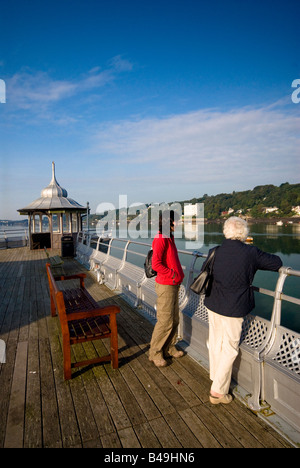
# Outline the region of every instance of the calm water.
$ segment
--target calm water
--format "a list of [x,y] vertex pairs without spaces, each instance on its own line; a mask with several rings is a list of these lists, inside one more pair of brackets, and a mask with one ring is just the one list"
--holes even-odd
[[[253,238],[253,244],[262,250],[271,253],[276,254],[280,256],[284,265],[300,271],[300,224],[289,224],[281,226],[262,224],[250,225],[250,234]],[[282,306],[282,325],[295,331],[300,332],[300,306],[283,301]],[[222,225],[218,224],[209,224],[204,226],[204,244],[199,250],[204,253],[207,253],[209,249],[222,243],[224,239],[222,232]],[[256,307],[253,313],[270,320],[273,304],[273,298],[262,294],[255,293],[256,303]],[[274,291],[278,277],[278,273],[261,271],[257,271],[253,284],[256,286]],[[284,294],[295,297],[300,298],[300,278],[294,277],[288,277],[285,282],[284,290]],[[125,245],[114,241],[115,248],[113,248],[111,254],[121,259],[121,252],[117,249]],[[143,267],[143,257],[136,258],[134,255],[129,255],[128,260]],[[175,240],[178,250],[185,250],[186,240],[177,238]],[[180,255],[180,260],[184,266],[189,266],[192,257],[185,255]],[[137,242],[151,243],[151,239],[137,238]],[[200,269],[204,259],[198,259],[195,268]],[[135,247],[133,250],[145,253],[147,249]]]

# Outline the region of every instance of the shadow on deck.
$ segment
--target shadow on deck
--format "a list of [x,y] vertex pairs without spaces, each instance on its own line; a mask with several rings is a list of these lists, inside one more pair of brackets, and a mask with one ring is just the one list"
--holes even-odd
[[[119,370],[112,370],[110,364],[100,364],[74,371],[72,381],[65,382],[63,378],[63,364],[60,328],[58,318],[50,318],[50,303],[46,273],[46,257],[44,251],[31,251],[25,248],[0,251],[0,339],[6,343],[6,363],[0,364],[0,447],[88,447],[111,448],[152,448],[251,447],[291,447],[280,435],[236,400],[228,406],[212,406],[208,398],[210,383],[207,371],[188,356],[176,361],[171,359],[167,368],[157,369],[148,361],[148,352],[153,326],[125,302],[118,294],[95,282],[92,275],[87,272],[86,287],[95,299],[102,305],[113,302],[121,306],[121,313],[117,316],[119,337],[120,365]],[[96,341],[74,346],[74,360],[107,352],[102,341]],[[62,268],[65,274],[86,271],[74,259],[64,260]]]

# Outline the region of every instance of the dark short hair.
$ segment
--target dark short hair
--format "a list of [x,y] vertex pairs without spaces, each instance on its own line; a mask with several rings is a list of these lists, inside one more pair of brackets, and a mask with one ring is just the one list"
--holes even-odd
[[161,234],[164,230],[164,234],[170,234],[170,227],[174,224],[175,220],[178,220],[179,218],[177,214],[174,210],[165,210],[159,212],[159,231]]

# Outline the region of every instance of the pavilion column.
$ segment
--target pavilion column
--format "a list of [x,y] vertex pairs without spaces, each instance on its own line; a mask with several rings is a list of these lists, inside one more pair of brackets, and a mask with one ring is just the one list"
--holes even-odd
[[51,246],[51,250],[53,247],[53,227],[52,216],[54,215],[50,214],[49,218],[49,222],[50,236]]
[[29,248],[32,249],[32,238],[31,234],[32,230],[31,223],[31,215],[29,212],[28,217],[28,228],[29,244]]

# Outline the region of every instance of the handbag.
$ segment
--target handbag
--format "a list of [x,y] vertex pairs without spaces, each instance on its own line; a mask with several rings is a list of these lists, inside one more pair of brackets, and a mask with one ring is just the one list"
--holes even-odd
[[157,272],[152,269],[152,263],[153,249],[150,249],[147,254],[144,265],[145,273],[147,278],[151,278],[157,275]]
[[215,247],[211,252],[204,265],[203,264],[203,269],[200,273],[194,280],[190,286],[190,289],[195,293],[199,295],[209,295],[211,288],[213,277],[213,266],[215,258],[216,251],[218,247]]

